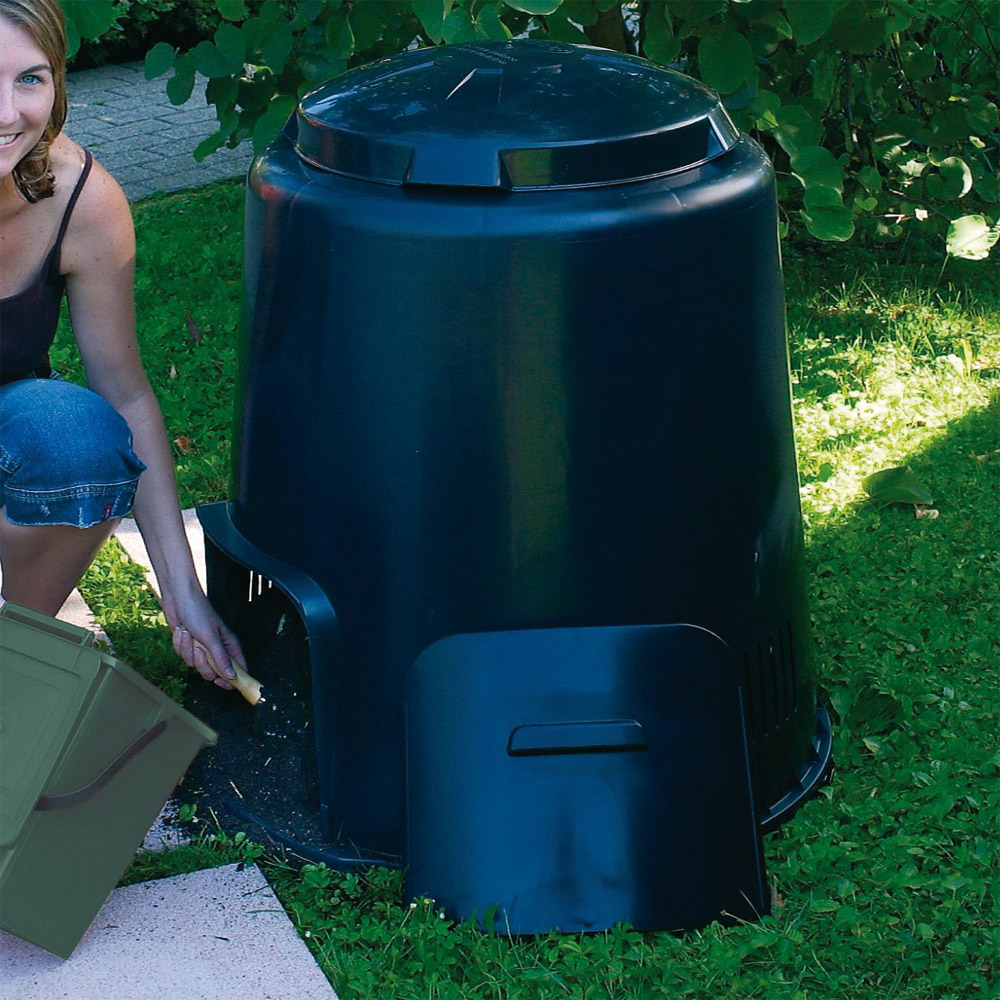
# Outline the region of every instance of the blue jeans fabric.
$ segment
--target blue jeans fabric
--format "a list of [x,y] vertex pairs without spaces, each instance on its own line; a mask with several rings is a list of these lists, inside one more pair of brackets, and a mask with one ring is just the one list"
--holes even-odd
[[64,381],[56,375],[49,379],[33,378],[12,382],[0,388],[0,501],[10,522],[21,525],[70,525],[83,528],[130,513],[140,475],[145,466],[132,450],[132,435],[127,423],[107,401],[89,389]]

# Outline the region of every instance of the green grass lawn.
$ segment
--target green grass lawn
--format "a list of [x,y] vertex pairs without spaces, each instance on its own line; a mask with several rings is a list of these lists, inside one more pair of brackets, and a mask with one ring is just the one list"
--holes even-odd
[[[196,820],[199,842],[161,856],[139,856],[126,877],[132,881],[235,860],[258,860],[343,1000],[441,998],[779,998],[791,1000],[994,1000],[998,997],[997,816],[999,755],[996,740],[1000,554],[997,550],[1000,389],[1000,298],[991,264],[933,260],[895,247],[872,252],[827,246],[785,248],[790,349],[817,664],[834,713],[835,781],[764,844],[775,913],[758,923],[675,937],[627,930],[510,941],[442,920],[431,903],[403,899],[400,875],[382,870],[347,877],[319,866],[291,869],[236,832]],[[146,201],[135,208],[139,245],[138,311],[143,355],[175,444],[183,506],[225,497],[239,304],[242,187],[235,183]],[[109,545],[81,587],[125,660],[150,667],[156,682],[177,696],[184,681],[153,599],[119,549]],[[917,517],[913,505],[875,505],[860,484],[872,472],[908,464],[934,498],[937,517]],[[70,378],[81,374],[63,330],[54,361]]]

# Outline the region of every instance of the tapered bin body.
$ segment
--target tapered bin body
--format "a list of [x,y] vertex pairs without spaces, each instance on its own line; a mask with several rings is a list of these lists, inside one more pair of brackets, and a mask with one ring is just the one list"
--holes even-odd
[[246,207],[246,277],[231,502],[204,510],[213,594],[235,625],[254,613],[236,606],[249,569],[269,577],[294,599],[309,632],[322,810],[328,832],[364,852],[402,855],[402,690],[405,673],[425,648],[451,634],[540,629],[687,624],[713,631],[735,654],[746,703],[757,812],[764,827],[787,815],[817,781],[830,747],[824,714],[817,714],[791,412],[773,169],[758,145],[735,128],[716,95],[686,77],[630,56],[579,46],[525,41],[448,46],[403,54],[345,74],[303,100],[289,126],[251,168]]
[[67,959],[101,908],[199,748],[215,742],[215,733],[113,656],[92,649],[92,633],[7,602],[0,613],[0,927]]

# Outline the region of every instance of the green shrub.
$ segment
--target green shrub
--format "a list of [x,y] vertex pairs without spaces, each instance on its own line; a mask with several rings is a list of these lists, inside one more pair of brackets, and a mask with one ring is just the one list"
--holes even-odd
[[[937,239],[950,255],[983,260],[997,241],[997,180],[998,120],[995,67],[1000,56],[1000,32],[994,0],[558,0],[252,0],[215,0],[215,33],[193,45],[159,37],[145,59],[149,79],[172,72],[165,85],[172,102],[182,104],[192,96],[197,72],[209,78],[204,95],[217,111],[219,128],[196,149],[196,158],[250,140],[258,151],[272,140],[303,94],[346,69],[408,48],[519,36],[594,44],[634,52],[697,77],[719,92],[738,125],[763,143],[776,165],[784,230],[803,229],[818,240],[841,242],[859,235],[868,243],[895,241],[911,230]],[[111,10],[113,0],[63,0],[71,19],[86,14],[85,36],[101,29],[100,9]]]
[[[189,47],[211,37],[218,24],[219,15],[213,0],[114,0],[110,5],[86,0],[89,6],[107,8],[113,18],[108,28],[96,37],[83,39],[76,31],[74,42],[79,46],[69,62],[69,70],[74,71],[140,60],[155,43],[163,42],[182,47]],[[73,4],[64,4],[71,15],[76,13]]]

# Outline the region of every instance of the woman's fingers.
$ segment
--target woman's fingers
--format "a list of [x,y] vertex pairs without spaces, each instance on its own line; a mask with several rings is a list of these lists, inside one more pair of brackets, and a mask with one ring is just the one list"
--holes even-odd
[[173,628],[173,642],[174,650],[181,659],[200,674],[203,679],[215,682],[228,690],[231,686],[214,666],[215,660],[209,653],[205,645],[200,642],[186,629],[181,626]]

